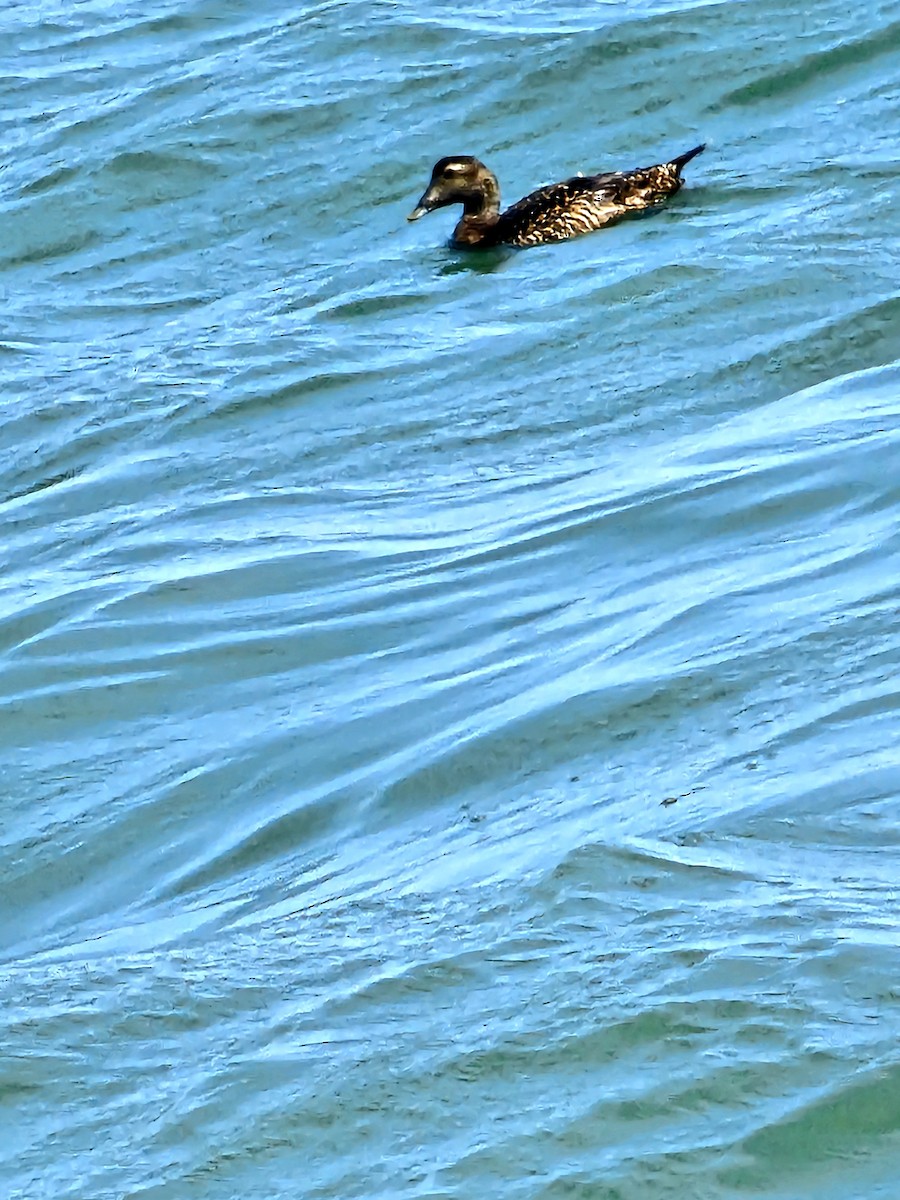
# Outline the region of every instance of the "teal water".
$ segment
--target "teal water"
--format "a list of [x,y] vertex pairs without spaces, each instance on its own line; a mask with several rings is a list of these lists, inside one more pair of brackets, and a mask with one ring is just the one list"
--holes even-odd
[[[898,917],[900,646],[900,184],[897,172],[900,18],[896,3],[820,4],[801,14],[767,2],[512,4],[495,14],[448,3],[243,3],[26,0],[0,9],[0,296],[2,574],[0,588],[0,1192],[18,1200],[357,1198],[584,1200],[895,1200],[900,1169],[900,921]],[[438,156],[476,152],[498,173],[507,201],[572,172],[650,163],[707,140],[682,192],[665,211],[563,245],[465,258],[447,247],[452,213],[405,223]]]

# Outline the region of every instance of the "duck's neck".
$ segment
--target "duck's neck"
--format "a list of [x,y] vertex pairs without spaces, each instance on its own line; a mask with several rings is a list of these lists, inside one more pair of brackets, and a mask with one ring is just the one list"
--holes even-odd
[[485,172],[480,181],[480,191],[471,193],[463,200],[464,214],[454,230],[453,240],[456,245],[473,247],[493,242],[492,232],[498,223],[500,210],[500,195],[499,186],[495,176],[489,172]]
[[500,191],[498,182],[493,173],[485,169],[479,178],[480,189],[468,194],[464,200],[464,218],[469,217],[491,223],[495,222],[499,215],[500,203]]

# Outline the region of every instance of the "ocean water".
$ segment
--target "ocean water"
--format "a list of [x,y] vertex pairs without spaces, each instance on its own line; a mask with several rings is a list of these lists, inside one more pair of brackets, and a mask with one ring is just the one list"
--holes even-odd
[[[0,1193],[11,1200],[389,1200],[732,1200],[894,1200],[900,1193],[900,343],[899,10],[895,0],[789,8],[766,1],[511,3],[494,13],[441,0],[356,3],[11,0],[0,9],[0,382],[2,389],[0,644]],[[438,156],[475,152],[497,172],[507,201],[572,172],[650,164],[705,140],[681,193],[664,211],[561,245],[467,257],[449,248],[450,211],[406,222]]]

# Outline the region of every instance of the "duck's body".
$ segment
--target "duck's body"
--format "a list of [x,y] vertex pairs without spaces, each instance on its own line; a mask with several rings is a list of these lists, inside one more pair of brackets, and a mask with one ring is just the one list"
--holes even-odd
[[429,186],[408,219],[412,221],[437,208],[456,203],[463,204],[464,214],[453,232],[453,245],[464,248],[487,248],[502,244],[524,247],[565,240],[658,205],[681,189],[681,168],[706,147],[700,145],[666,163],[627,171],[575,177],[537,189],[501,213],[499,187],[496,177],[477,159],[470,156],[443,158],[435,165]]

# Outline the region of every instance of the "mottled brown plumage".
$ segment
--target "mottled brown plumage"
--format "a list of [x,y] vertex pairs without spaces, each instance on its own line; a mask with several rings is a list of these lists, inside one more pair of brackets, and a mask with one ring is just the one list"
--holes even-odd
[[485,248],[502,244],[523,247],[561,241],[599,228],[633,214],[657,206],[681,189],[681,168],[706,147],[700,145],[666,163],[627,171],[576,177],[538,189],[500,213],[500,191],[496,177],[478,159],[471,156],[445,157],[436,164],[428,187],[409,218],[410,222],[437,208],[453,204],[463,204],[463,216],[455,228],[452,243],[461,248]]

